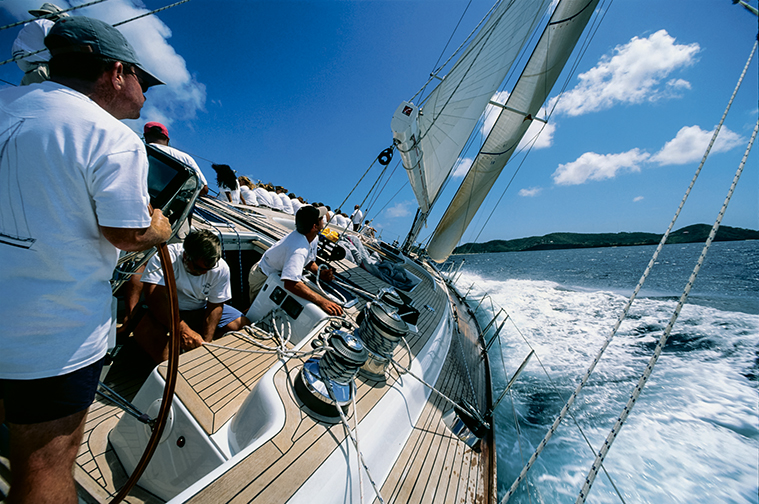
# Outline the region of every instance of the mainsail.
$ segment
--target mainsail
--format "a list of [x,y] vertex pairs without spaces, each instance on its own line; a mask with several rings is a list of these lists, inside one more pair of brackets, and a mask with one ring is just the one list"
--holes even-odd
[[524,135],[553,87],[596,7],[598,0],[562,0],[556,8],[535,49],[486,140],[448,208],[439,223],[427,248],[428,255],[436,262],[442,262],[448,258]]
[[421,109],[406,101],[398,107],[391,124],[395,143],[402,157],[421,211],[426,214],[429,210],[489,101],[503,81],[517,56],[537,25],[548,4],[549,0],[504,0],[493,9],[491,15],[444,79],[429,95]]

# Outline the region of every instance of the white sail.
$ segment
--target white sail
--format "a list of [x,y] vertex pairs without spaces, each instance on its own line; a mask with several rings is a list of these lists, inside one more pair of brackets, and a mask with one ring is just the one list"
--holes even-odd
[[392,125],[395,142],[401,154],[421,211],[427,213],[489,101],[504,79],[523,46],[536,27],[549,2],[548,0],[511,0],[500,3],[448,74],[427,98],[420,111],[412,104],[405,102],[396,111]]
[[530,125],[553,87],[594,10],[599,0],[562,0],[557,7],[549,23],[487,138],[455,196],[438,225],[426,251],[435,262],[442,262],[450,255]]

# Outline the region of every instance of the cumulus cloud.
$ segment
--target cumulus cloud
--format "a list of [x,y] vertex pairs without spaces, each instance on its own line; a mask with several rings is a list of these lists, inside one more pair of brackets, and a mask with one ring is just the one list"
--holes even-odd
[[385,211],[387,218],[397,218],[404,217],[408,216],[412,214],[412,209],[416,208],[416,201],[407,200],[399,203],[389,208]]
[[687,81],[680,79],[670,79],[664,82],[673,71],[686,67],[694,63],[700,48],[696,43],[685,45],[675,43],[675,39],[664,30],[660,30],[645,38],[634,37],[626,44],[615,47],[612,56],[604,56],[595,67],[578,76],[580,83],[573,89],[565,93],[555,111],[573,116],[607,109],[617,104],[633,104],[678,96],[679,92],[691,86]]
[[[702,157],[715,130],[708,131],[702,130],[698,125],[682,127],[674,139],[667,142],[662,149],[651,157],[651,161],[663,165],[684,164],[699,161]],[[745,138],[723,126],[711,152],[725,152],[745,143]]]
[[641,166],[651,155],[636,148],[620,154],[608,154],[604,155],[591,152],[586,153],[579,157],[576,161],[560,165],[552,175],[555,185],[576,185],[584,183],[589,180],[601,180],[613,178],[621,171],[636,172],[640,171]]
[[542,187],[532,187],[528,188],[524,188],[520,190],[518,194],[521,196],[526,197],[532,197],[536,196],[542,191]]
[[[128,121],[132,127],[141,132],[141,126],[145,121],[154,120],[163,121],[168,127],[175,121],[193,120],[198,111],[204,109],[206,94],[205,86],[194,78],[189,72],[185,61],[168,42],[173,33],[157,16],[148,16],[117,27],[124,35],[134,48],[141,63],[147,70],[166,83],[166,86],[157,86],[150,89],[146,95],[147,99],[139,121]],[[111,0],[104,3],[72,11],[70,15],[82,15],[96,18],[114,24],[147,13],[148,9],[137,7],[129,0]],[[29,19],[28,9],[38,8],[41,4],[41,0],[19,0],[15,2],[1,2],[0,8],[4,8],[15,18],[19,20]],[[55,4],[64,9],[72,7],[74,3],[63,0],[57,0]]]

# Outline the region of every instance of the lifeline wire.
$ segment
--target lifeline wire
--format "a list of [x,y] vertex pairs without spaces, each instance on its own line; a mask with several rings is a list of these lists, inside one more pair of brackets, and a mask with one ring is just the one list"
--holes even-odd
[[501,504],[505,504],[514,493],[525,476],[543,450],[565,416],[592,373],[600,359],[616,333],[647,278],[673,227],[700,173],[728,113],[756,50],[757,44],[756,42],[719,123],[715,130],[707,149],[675,214],[645,270],[634,291],[618,319],[611,333],[598,353],[581,381],[562,409],[560,413],[528,462],[523,468],[519,475],[501,501]]
[[618,419],[603,444],[593,463],[575,504],[583,504],[587,497],[591,486],[597,474],[598,467],[603,461],[617,435],[630,413],[647,382],[677,319],[682,308],[688,298],[690,291],[703,264],[704,260],[720,226],[722,219],[743,171],[745,163],[759,130],[759,119],[753,131],[745,152],[737,170],[722,207],[705,243],[701,253],[669,322],[663,333],[645,370]]

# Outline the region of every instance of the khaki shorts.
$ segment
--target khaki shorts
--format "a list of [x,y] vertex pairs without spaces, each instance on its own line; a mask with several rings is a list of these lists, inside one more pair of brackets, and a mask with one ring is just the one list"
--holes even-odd
[[251,269],[249,273],[248,279],[249,285],[249,298],[251,305],[256,297],[258,293],[266,282],[268,276],[262,272],[259,268],[259,263],[256,263]]

